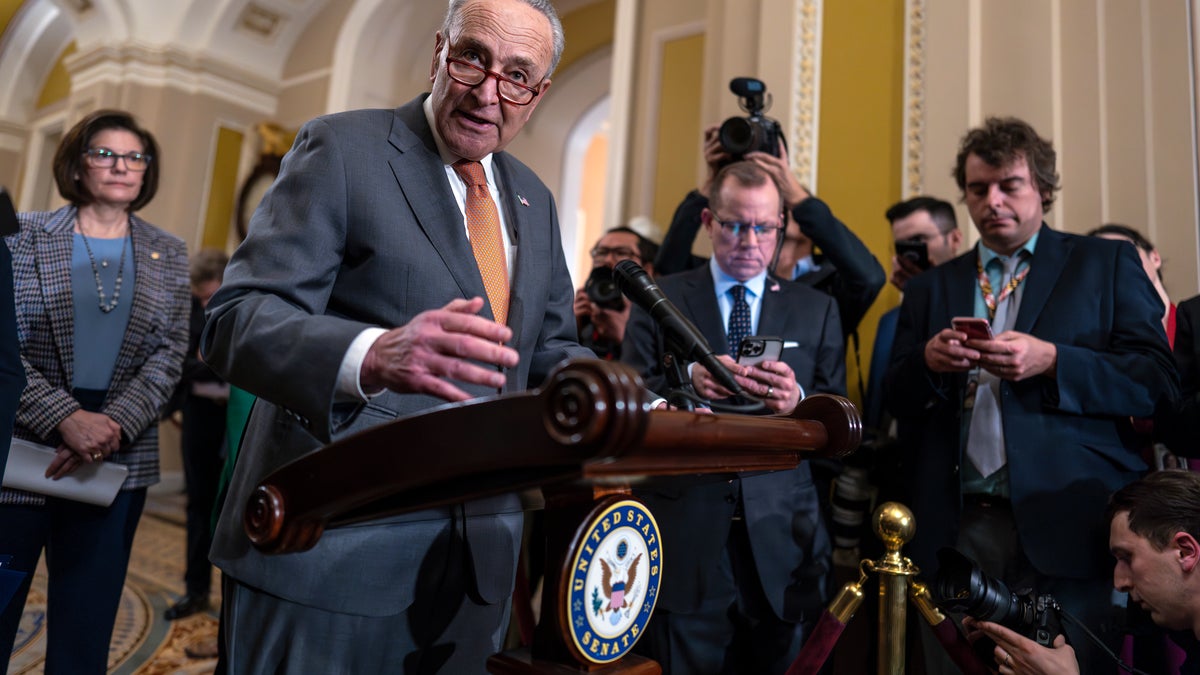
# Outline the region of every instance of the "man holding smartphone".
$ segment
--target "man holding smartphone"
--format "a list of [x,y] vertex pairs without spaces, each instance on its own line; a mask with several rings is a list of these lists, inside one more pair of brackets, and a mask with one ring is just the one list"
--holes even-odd
[[[777,243],[778,256],[772,267],[772,273],[782,278],[795,280],[832,296],[837,303],[845,338],[853,334],[886,282],[886,274],[879,262],[851,228],[838,219],[827,204],[803,187],[789,166],[782,141],[776,153],[748,152],[744,157],[770,173],[779,187],[787,208],[784,235]],[[708,171],[700,185],[688,193],[677,207],[654,264],[659,274],[672,274],[704,266],[708,261],[690,252],[702,226],[700,215],[703,209],[710,208],[716,173],[734,159],[721,143],[718,124],[705,128],[703,152]]]
[[[962,242],[962,233],[958,226],[954,208],[949,202],[930,196],[919,196],[893,204],[884,214],[890,223],[897,254],[892,259],[891,283],[903,293],[908,279],[954,258]],[[881,436],[890,424],[884,413],[882,385],[884,372],[889,363],[899,312],[899,306],[881,315],[877,328],[870,366],[868,386],[864,402],[864,423],[870,440],[872,435]]]
[[[1052,595],[1087,626],[1104,626],[1112,609],[1104,528],[1098,517],[1109,495],[1147,470],[1128,426],[1130,417],[1148,417],[1178,396],[1178,379],[1161,321],[1163,307],[1132,246],[1051,230],[1043,221],[1059,187],[1054,147],[1025,122],[1012,118],[991,118],[962,139],[954,174],[981,240],[976,248],[906,282],[891,362],[885,381],[887,404],[895,418],[912,426],[916,452],[912,508],[920,528],[906,551],[924,571],[937,570],[935,551],[953,545],[1011,588],[1029,588]],[[1065,631],[1078,652],[1083,672],[1102,672],[1102,653],[1069,624]],[[995,339],[974,339],[950,326],[954,317],[989,318]],[[1102,636],[1114,642],[1120,635],[1111,631]],[[930,662],[929,673],[943,672]]]
[[[670,548],[681,553],[671,558],[669,583],[664,583],[655,616],[635,650],[659,661],[665,673],[722,673],[724,664],[737,664],[740,672],[783,673],[798,653],[809,622],[815,621],[825,602],[831,547],[807,461],[795,469],[714,482],[658,483],[655,490],[638,493],[655,514]],[[700,330],[749,396],[758,397],[773,413],[789,414],[806,392],[845,393],[844,348],[837,304],[830,296],[802,284],[768,276],[767,267],[783,230],[784,206],[774,175],[753,161],[742,161],[725,166],[714,179],[711,202],[700,215],[714,255],[706,266],[655,279],[663,293]],[[642,373],[649,388],[665,396],[669,385],[660,363],[665,348],[663,331],[644,310],[633,308],[621,359]],[[750,366],[737,364],[731,356],[746,337],[778,336],[782,355]],[[722,399],[730,395],[703,366],[692,364],[688,372],[697,393],[708,400]],[[761,337],[764,353],[772,341]]]
[[942,264],[957,256],[962,242],[962,233],[958,226],[953,206],[949,202],[929,196],[918,196],[895,204],[886,211],[885,216],[890,222],[897,255],[893,257],[891,283],[903,292],[908,279],[932,267]]

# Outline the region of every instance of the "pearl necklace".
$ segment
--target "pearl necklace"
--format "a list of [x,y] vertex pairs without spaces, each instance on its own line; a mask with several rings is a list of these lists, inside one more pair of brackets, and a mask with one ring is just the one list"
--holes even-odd
[[[83,240],[92,268],[99,298],[99,309],[106,314],[111,312],[118,304],[120,291],[123,279],[123,269],[129,238],[128,233],[123,239],[122,251],[118,268],[111,302],[106,303],[104,289],[95,258],[87,237],[80,227],[80,234]],[[107,268],[107,261],[103,261],[103,266]]]

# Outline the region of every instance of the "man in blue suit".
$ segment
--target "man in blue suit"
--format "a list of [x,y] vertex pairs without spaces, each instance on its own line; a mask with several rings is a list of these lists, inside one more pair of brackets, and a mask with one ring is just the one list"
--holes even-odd
[[[962,138],[954,174],[981,239],[978,247],[907,282],[886,388],[891,413],[916,425],[918,448],[913,508],[919,528],[908,552],[927,574],[937,569],[934,554],[940,546],[955,546],[1013,589],[1028,588],[1054,595],[1067,610],[1092,627],[1107,623],[1111,604],[1103,510],[1108,495],[1147,470],[1128,431],[1131,417],[1148,417],[1177,396],[1178,380],[1160,319],[1164,309],[1131,246],[1054,231],[1042,222],[1059,187],[1053,146],[1022,120],[991,118]],[[1078,652],[1084,672],[1101,672],[1100,652],[1070,624],[1066,629]],[[976,338],[951,326],[954,317],[990,317],[995,339]]]
[[528,167],[503,151],[544,96],[563,48],[562,27],[549,0],[451,0],[430,61],[432,92],[394,110],[362,110],[326,116],[305,124],[251,222],[248,237],[232,258],[221,289],[211,302],[202,347],[205,360],[227,381],[258,396],[247,426],[211,557],[230,578],[223,607],[230,673],[484,673],[487,655],[499,650],[506,629],[522,527],[522,507],[517,494],[502,495],[331,530],[308,552],[271,556],[254,549],[241,528],[243,508],[258,480],[288,461],[357,432],[440,404],[535,386],[562,359],[592,354],[578,345],[568,276],[552,194]]
[[[655,515],[664,537],[666,570],[655,616],[636,649],[660,662],[666,674],[783,673],[800,650],[805,625],[815,620],[823,606],[831,552],[808,462],[792,470],[693,484],[662,484],[638,493]],[[702,224],[712,243],[713,257],[705,266],[656,280],[663,292],[704,335],[747,392],[762,399],[771,412],[787,415],[807,392],[845,393],[844,345],[836,300],[803,284],[769,277],[766,268],[783,233],[784,205],[771,173],[752,161],[729,164],[715,176],[710,205],[701,212]],[[661,365],[665,335],[646,312],[635,306],[628,326],[622,359],[644,375],[648,387],[665,396],[669,387]],[[738,366],[729,355],[737,348],[739,334],[781,336],[786,343],[779,360],[752,367]],[[700,396],[713,401],[730,396],[702,365],[692,364],[690,378]]]

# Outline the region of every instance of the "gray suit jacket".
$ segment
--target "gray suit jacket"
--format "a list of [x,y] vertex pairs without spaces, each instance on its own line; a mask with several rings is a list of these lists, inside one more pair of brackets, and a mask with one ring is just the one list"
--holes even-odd
[[[664,577],[659,603],[666,610],[685,613],[696,611],[704,599],[729,535],[731,517],[740,496],[755,563],[763,591],[777,617],[794,622],[814,619],[824,604],[827,573],[831,568],[831,545],[821,517],[819,501],[807,461],[794,470],[745,476],[735,481],[706,481],[699,483],[658,481],[653,489],[636,493],[647,503],[663,531]],[[836,302],[828,295],[796,282],[767,279],[757,334],[778,336],[799,346],[784,349],[781,359],[789,365],[806,394],[821,392],[845,395],[844,343]],[[655,280],[663,292],[705,336],[716,353],[730,353],[710,269],[708,265]],[[626,333],[621,359],[642,373],[649,387],[664,396],[668,386],[659,361],[664,351],[662,331],[646,312],[635,306]]]
[[[511,593],[520,534],[520,503],[514,494],[328,531],[312,551],[268,557],[255,550],[242,532],[242,510],[259,479],[285,463],[352,433],[444,403],[432,397],[387,392],[366,404],[339,402],[335,398],[337,370],[351,342],[365,327],[397,327],[456,298],[487,297],[458,211],[419,98],[397,109],[353,111],[317,118],[304,126],[250,224],[248,237],[232,258],[221,290],[213,299],[202,343],[205,359],[228,381],[260,397],[251,415],[212,551],[213,562],[236,579],[289,600],[333,611],[372,616],[391,615],[407,609],[424,577],[444,564],[428,554],[437,537],[446,537],[452,516],[465,541],[474,570],[476,596],[487,602],[500,602]],[[510,233],[517,252],[512,267],[509,318],[521,364],[508,372],[507,391],[538,384],[561,359],[592,354],[577,344],[572,309],[573,291],[563,256],[554,201],[549,191],[528,168],[504,152],[493,156]],[[467,391],[483,396],[496,391],[467,386]]]

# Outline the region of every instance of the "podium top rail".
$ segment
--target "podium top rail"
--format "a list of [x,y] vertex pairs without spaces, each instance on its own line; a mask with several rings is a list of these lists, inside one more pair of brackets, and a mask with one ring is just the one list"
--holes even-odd
[[708,414],[650,408],[650,396],[636,373],[623,364],[583,358],[561,365],[539,389],[444,406],[370,429],[328,445],[277,469],[260,482],[245,508],[243,523],[252,542],[263,551],[278,553],[307,550],[315,545],[325,528],[526,489],[560,484],[631,481],[654,477],[717,474],[791,469],[809,456],[841,456],[853,451],[862,440],[862,424],[857,410],[845,397],[815,394],[804,399],[789,417]]

